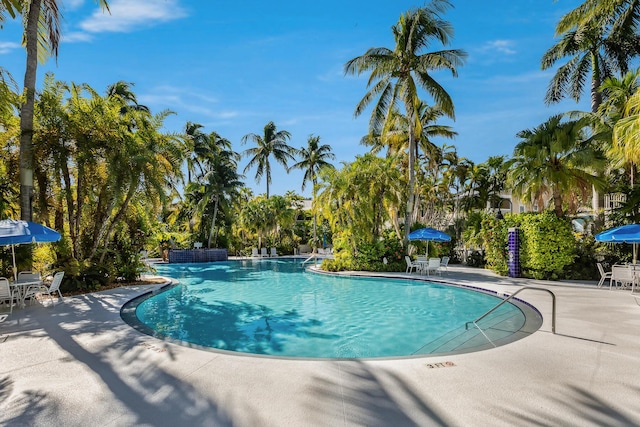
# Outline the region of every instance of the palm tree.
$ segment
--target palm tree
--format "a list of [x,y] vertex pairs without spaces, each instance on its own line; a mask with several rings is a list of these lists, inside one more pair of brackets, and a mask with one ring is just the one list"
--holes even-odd
[[576,25],[583,25],[590,22],[597,22],[602,28],[607,28],[610,33],[622,40],[637,31],[640,17],[640,2],[636,0],[585,0],[582,4],[565,15],[561,19],[557,26],[557,32],[563,33],[569,30]]
[[562,122],[562,115],[555,115],[534,129],[521,131],[517,135],[522,141],[516,145],[508,179],[515,195],[540,205],[545,194],[551,194],[555,214],[560,218],[563,214],[563,206],[566,202],[573,208],[577,207],[576,190],[583,199],[587,197],[592,185],[598,187],[602,186],[602,180],[590,172],[594,166],[599,167],[605,162],[604,157],[594,150],[592,145],[584,141],[584,128],[589,123],[587,119]]
[[120,111],[123,115],[132,110],[150,113],[150,109],[146,106],[138,103],[136,94],[132,90],[134,83],[122,81],[119,81],[107,87],[106,94],[108,98],[119,100],[122,106]]
[[[629,62],[640,53],[640,39],[635,30],[640,6],[637,1],[617,0],[586,0],[583,4],[563,16],[556,28],[556,34],[563,38],[544,54],[542,60],[542,68],[547,69],[563,58],[570,58],[567,63],[559,68],[550,83],[545,99],[548,104],[560,101],[564,96],[569,96],[576,100],[580,99],[588,73],[591,72],[591,112],[596,113],[602,101],[602,94],[599,89],[603,81],[617,72],[623,74],[627,72]],[[596,189],[593,187],[593,210],[599,209],[600,205]]]
[[613,128],[613,144],[610,153],[612,157],[617,160],[617,164],[621,164],[626,162],[630,164],[631,174],[630,182],[632,187],[634,186],[634,171],[635,167],[640,161],[640,124],[640,89],[636,89],[636,92],[625,101],[622,116],[615,124]]
[[[139,125],[134,131],[129,130],[122,139],[123,143],[120,147],[111,147],[109,155],[107,159],[109,166],[108,180],[113,182],[113,188],[119,205],[108,218],[108,227],[106,220],[99,234],[89,259],[95,255],[97,245],[103,239],[103,248],[107,248],[112,237],[114,228],[121,221],[134,197],[141,192],[145,194],[148,201],[155,197],[164,202],[167,189],[172,187],[172,178],[180,174],[180,166],[183,161],[183,147],[176,136],[162,134],[160,130],[163,125],[164,120],[170,112],[163,112],[153,116],[145,111],[132,111],[128,113],[137,117],[124,119],[133,120]],[[100,264],[104,261],[107,252],[104,250],[100,258]]]
[[[32,217],[33,169],[33,156],[32,145],[36,79],[38,59],[44,60],[49,54],[57,57],[60,38],[60,28],[59,24],[60,16],[57,0],[33,0],[20,2],[15,0],[2,0],[2,4],[10,11],[21,13],[25,17],[24,22],[25,29],[24,36],[24,41],[26,49],[26,67],[24,79],[24,101],[21,106],[20,117],[21,134],[20,139],[20,197],[21,219],[30,221]],[[108,11],[108,4],[106,0],[94,0],[99,4]]]
[[201,210],[205,210],[212,199],[214,205],[207,247],[211,248],[211,242],[218,238],[215,226],[220,206],[226,209],[230,203],[229,198],[233,196],[243,185],[237,172],[236,152],[228,150],[221,150],[218,154],[207,163],[208,172],[204,175],[204,196],[201,202],[202,207]]
[[413,210],[415,185],[415,144],[420,140],[422,127],[418,110],[419,100],[418,87],[424,89],[435,101],[442,111],[450,117],[454,118],[454,106],[449,94],[432,76],[430,71],[449,70],[453,76],[457,76],[457,67],[461,65],[466,55],[463,50],[443,50],[419,54],[434,41],[445,46],[449,44],[453,34],[453,29],[450,23],[441,19],[440,15],[452,6],[448,0],[434,0],[422,8],[409,11],[400,16],[398,23],[392,27],[395,43],[395,49],[382,48],[371,48],[363,55],[348,61],[345,65],[345,74],[360,74],[371,70],[368,84],[369,90],[358,104],[355,111],[357,117],[377,97],[377,101],[373,108],[370,124],[371,134],[380,134],[386,120],[392,110],[399,104],[404,105],[406,116],[409,122],[409,138],[408,161],[409,181],[408,196],[405,213],[405,229],[404,242],[406,247]]
[[327,144],[320,145],[320,136],[310,135],[307,141],[307,147],[302,147],[297,154],[301,161],[291,166],[291,169],[300,169],[305,171],[301,188],[303,192],[306,187],[307,182],[311,182],[312,186],[313,212],[314,212],[313,221],[313,241],[315,247],[317,240],[317,227],[316,202],[317,180],[319,170],[325,168],[334,168],[334,166],[327,161],[335,159],[335,155],[331,151],[331,146]]
[[549,85],[545,98],[547,104],[555,103],[568,96],[577,102],[581,98],[588,73],[591,72],[591,111],[596,112],[602,101],[602,95],[599,89],[604,79],[613,75],[617,72],[626,73],[631,59],[640,53],[640,38],[634,35],[623,41],[617,38],[606,34],[604,29],[598,26],[593,21],[575,27],[561,34],[562,38],[542,56],[542,69],[548,69],[564,58],[570,59],[557,70]]
[[255,178],[258,184],[262,177],[266,176],[266,198],[269,199],[269,187],[271,183],[271,166],[269,158],[273,156],[277,162],[281,164],[288,171],[287,160],[294,160],[295,149],[289,146],[287,142],[291,137],[289,132],[284,130],[278,131],[275,124],[271,121],[264,126],[263,135],[259,135],[251,133],[242,137],[243,145],[248,140],[252,141],[258,146],[247,149],[243,153],[244,156],[251,157],[243,172],[246,173],[251,167],[257,166]]
[[187,165],[187,183],[192,183],[192,174],[204,175],[204,173],[201,161],[207,156],[208,136],[202,131],[203,125],[189,121],[185,125],[184,136],[187,153],[186,159]]
[[398,166],[398,157],[389,157],[381,158],[370,153],[357,157],[354,162],[345,164],[341,170],[327,168],[320,171],[321,180],[318,201],[324,215],[330,222],[334,235],[334,242],[338,242],[339,247],[355,255],[357,249],[361,243],[376,243],[387,223],[393,220],[400,208],[402,188],[405,184],[403,175]]

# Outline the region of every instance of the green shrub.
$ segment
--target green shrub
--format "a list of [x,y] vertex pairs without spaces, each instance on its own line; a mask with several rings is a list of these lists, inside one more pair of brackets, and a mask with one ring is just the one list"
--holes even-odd
[[490,215],[485,215],[482,219],[482,226],[480,234],[485,250],[484,254],[486,263],[486,267],[501,275],[506,275],[508,271],[508,223],[507,219],[509,215],[503,220],[498,220],[494,217]]
[[576,239],[573,233],[570,220],[563,218],[559,218],[552,212],[548,211],[541,213],[531,213],[515,215],[507,214],[503,220],[497,220],[490,215],[484,215],[482,222],[481,234],[484,244],[487,267],[501,275],[506,275],[508,271],[508,228],[515,227],[519,228],[520,244],[520,265],[523,276],[538,279],[550,279],[555,280],[575,277],[575,270],[572,266],[576,258]]
[[573,263],[576,257],[576,242],[570,221],[565,218],[559,218],[551,212],[547,211],[539,214],[522,216],[523,220],[521,224],[523,245],[521,252],[521,266],[524,275],[538,279],[563,279],[569,276],[569,266]]
[[[334,260],[326,260],[322,263],[321,268],[328,271],[374,271],[378,272],[391,271],[404,271],[406,267],[404,260],[405,251],[402,246],[402,243],[393,230],[389,230],[384,232],[381,240],[373,243],[359,243],[354,250],[349,244],[349,240],[345,234],[339,234],[334,235]],[[386,257],[387,264],[383,263]]]

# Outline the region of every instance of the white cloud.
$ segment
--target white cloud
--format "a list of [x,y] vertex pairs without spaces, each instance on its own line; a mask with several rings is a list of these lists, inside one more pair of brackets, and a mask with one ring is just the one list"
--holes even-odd
[[94,12],[92,16],[81,23],[80,26],[83,30],[90,33],[111,32],[128,32],[133,31],[142,27],[147,27],[182,18],[187,16],[186,11],[180,6],[176,0],[113,0],[109,2],[110,14],[99,9]]
[[70,33],[66,33],[62,34],[62,41],[65,42],[87,42],[92,40],[94,38],[91,34],[83,32],[68,32]]
[[77,9],[84,4],[84,0],[65,0],[64,5],[65,9],[68,10],[72,10]]
[[0,41],[0,54],[5,54],[9,53],[13,50],[16,49],[21,48],[21,45],[17,43],[11,42],[4,42]]
[[218,120],[227,120],[235,118],[239,116],[239,112],[232,110],[220,110],[211,106],[220,102],[214,97],[208,95],[170,86],[159,86],[154,88],[152,93],[143,94],[138,96],[139,103],[150,106],[154,106],[153,111],[157,108],[166,108],[173,111],[184,111],[201,115],[208,118]]
[[517,53],[512,47],[516,44],[510,40],[496,40],[490,41],[484,44],[481,49],[483,51],[500,52],[498,53],[509,55],[513,55]]

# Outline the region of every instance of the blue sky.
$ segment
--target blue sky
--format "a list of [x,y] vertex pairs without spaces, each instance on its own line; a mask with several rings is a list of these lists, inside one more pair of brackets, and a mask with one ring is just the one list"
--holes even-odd
[[[62,0],[63,38],[57,63],[53,58],[39,68],[38,85],[42,83],[45,71],[52,71],[57,79],[69,82],[87,83],[102,94],[108,85],[120,80],[132,82],[139,101],[157,112],[168,108],[176,113],[165,122],[167,131],[180,132],[187,121],[202,123],[206,132],[215,131],[231,141],[236,152],[250,147],[239,142],[246,133],[260,133],[269,120],[292,134],[291,146],[304,147],[310,134],[319,135],[323,143],[330,144],[339,162],[350,161],[367,150],[358,141],[367,133],[368,113],[354,119],[354,107],[366,91],[366,77],[344,76],[343,64],[372,47],[393,47],[391,28],[402,12],[425,3],[400,0],[366,0],[307,2],[283,0],[275,2],[239,0],[234,2],[210,0],[109,0],[111,15],[101,12],[92,0]],[[588,110],[587,97],[579,104],[569,101],[547,107],[542,100],[553,70],[541,71],[540,57],[554,42],[554,28],[560,16],[580,4],[580,0],[466,0],[453,2],[455,7],[445,15],[457,31],[451,47],[467,50],[468,58],[455,79],[445,72],[434,75],[451,95],[456,107],[456,121],[450,123],[459,134],[455,141],[437,141],[457,146],[458,154],[480,164],[492,155],[511,155],[520,130],[535,127],[554,114],[575,109]],[[19,22],[8,21],[0,32],[0,65],[11,72],[21,86],[24,70],[24,59]],[[288,189],[309,196],[311,189],[301,192],[302,172],[286,173],[281,166],[273,165],[271,194],[284,194]],[[245,181],[257,194],[265,191],[264,179],[258,184],[254,181],[255,170],[248,170]]]

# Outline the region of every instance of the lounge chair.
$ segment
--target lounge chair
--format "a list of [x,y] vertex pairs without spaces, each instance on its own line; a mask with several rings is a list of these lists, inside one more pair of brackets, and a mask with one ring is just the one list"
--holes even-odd
[[621,286],[625,287],[629,286],[633,287],[634,281],[634,277],[633,270],[629,266],[625,265],[613,265],[612,268],[610,282],[610,290],[612,287],[613,283],[615,283],[616,287]]
[[53,277],[52,283],[48,286],[43,284],[37,287],[35,290],[41,293],[46,293],[52,301],[52,305],[56,305],[53,299],[53,295],[57,292],[61,301],[63,300],[63,296],[60,290],[60,286],[62,282],[64,276],[64,272],[57,272]]
[[250,256],[255,257],[259,257],[258,249],[256,248],[252,248],[252,255]]
[[4,304],[8,303],[10,307],[10,313],[12,313],[13,306],[16,301],[17,303],[17,298],[16,289],[12,290],[9,283],[8,279],[4,278],[5,277],[0,277],[0,304]]
[[443,270],[448,271],[448,265],[450,258],[451,257],[445,256],[441,259],[440,264],[440,269]]
[[273,257],[277,257],[278,255],[275,247],[271,247],[270,250],[270,256]]
[[411,270],[418,271],[419,267],[418,263],[413,262],[409,256],[407,255],[405,255],[405,261],[407,265],[406,271],[404,272],[409,273],[411,273]]
[[612,272],[605,272],[604,268],[602,264],[598,262],[597,267],[601,276],[600,280],[598,284],[598,287],[602,287],[606,279],[611,279]]
[[194,245],[194,249],[201,249],[203,247],[203,243],[201,242],[194,242],[193,247]]
[[262,247],[261,249],[260,256],[263,257],[268,257],[267,249],[266,247]]

